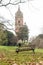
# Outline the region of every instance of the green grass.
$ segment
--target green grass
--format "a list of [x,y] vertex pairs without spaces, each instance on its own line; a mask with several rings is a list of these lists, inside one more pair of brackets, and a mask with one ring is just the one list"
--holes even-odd
[[43,53],[43,49],[36,49],[35,52]]
[[15,51],[17,47],[11,46],[0,46],[0,65],[12,65],[14,62],[14,60],[17,64],[18,62],[18,65],[21,63],[26,62],[36,62],[43,61],[43,49],[35,49],[35,53],[34,55],[32,51],[27,51],[19,52],[19,53],[18,55]]

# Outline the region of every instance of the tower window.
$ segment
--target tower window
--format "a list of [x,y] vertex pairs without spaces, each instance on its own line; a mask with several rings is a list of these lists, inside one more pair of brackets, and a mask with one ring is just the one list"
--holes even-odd
[[20,21],[17,22],[20,23]]

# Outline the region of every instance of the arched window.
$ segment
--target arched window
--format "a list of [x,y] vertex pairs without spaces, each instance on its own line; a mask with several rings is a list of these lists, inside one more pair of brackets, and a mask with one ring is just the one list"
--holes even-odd
[[20,24],[20,21],[17,22]]

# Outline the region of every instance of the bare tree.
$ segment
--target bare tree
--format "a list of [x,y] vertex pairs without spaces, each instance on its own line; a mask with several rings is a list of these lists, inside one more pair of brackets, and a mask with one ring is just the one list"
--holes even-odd
[[[13,1],[12,3],[12,0],[0,0],[0,7],[6,7],[9,11],[11,16],[13,17],[13,15],[10,10],[8,6],[11,5],[17,5],[21,3],[26,3],[28,1],[28,2],[33,0],[14,0]],[[11,20],[4,20],[4,18],[2,17],[0,17],[0,20],[3,19],[3,21],[1,21],[4,25],[6,29],[13,30],[15,30],[13,28],[9,29],[5,24],[6,23],[10,25],[11,27],[12,25],[12,23],[11,25],[9,21]]]
[[[13,30],[14,32],[14,29],[12,27],[12,23],[11,25],[10,20],[6,20],[5,18],[0,16],[0,23],[3,24],[5,29],[8,30]],[[7,27],[9,26],[12,28]],[[8,25],[8,26],[7,26],[7,25]]]
[[17,2],[17,0],[12,3],[11,1],[13,0],[9,0],[9,2],[8,3],[4,3],[3,5],[4,0],[0,0],[0,8],[1,6],[5,6],[5,7],[11,4],[12,5],[16,5],[20,3],[25,3],[27,1],[18,0]]

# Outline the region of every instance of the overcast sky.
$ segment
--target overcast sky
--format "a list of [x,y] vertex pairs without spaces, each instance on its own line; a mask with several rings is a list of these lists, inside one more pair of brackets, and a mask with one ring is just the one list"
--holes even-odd
[[[26,22],[27,25],[29,29],[29,31],[30,32],[29,34],[31,38],[32,36],[35,36],[41,33],[41,32],[43,32],[42,29],[43,29],[43,0],[33,0],[34,1],[27,2],[23,4],[19,4],[20,5],[20,8],[23,14],[23,16],[24,18],[23,19],[24,19],[24,22]],[[12,26],[15,28],[14,25],[15,24],[15,14],[18,9],[18,5],[14,5],[14,6],[12,5],[7,6],[8,8],[5,8],[5,7],[0,7],[0,16],[4,17],[5,19],[12,20],[9,22],[12,23]],[[10,9],[11,13],[9,12]],[[9,10],[8,10],[9,7]],[[12,13],[12,14],[11,14]]]

